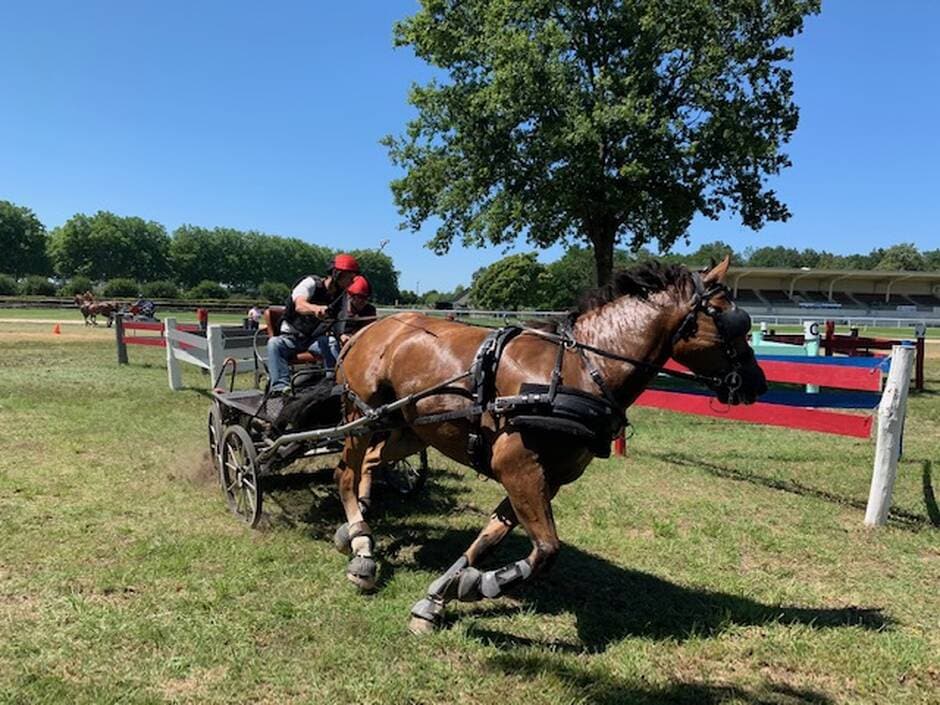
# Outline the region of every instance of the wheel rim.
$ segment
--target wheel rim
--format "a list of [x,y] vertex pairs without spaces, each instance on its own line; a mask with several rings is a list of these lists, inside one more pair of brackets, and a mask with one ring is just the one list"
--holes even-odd
[[229,426],[224,432],[222,445],[220,469],[220,479],[225,497],[231,511],[241,520],[253,527],[258,523],[261,515],[262,494],[258,478],[256,456],[253,442],[245,429],[239,426]]
[[214,469],[219,472],[221,465],[221,441],[222,431],[221,416],[217,402],[210,407],[208,418],[208,435],[209,449]]

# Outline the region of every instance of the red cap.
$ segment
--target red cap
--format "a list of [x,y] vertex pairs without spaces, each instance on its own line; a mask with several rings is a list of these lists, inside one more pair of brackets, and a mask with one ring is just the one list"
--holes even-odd
[[357,273],[360,271],[358,261],[352,255],[346,254],[337,254],[334,259],[333,265],[333,269],[341,271],[347,271]]
[[346,289],[346,292],[350,295],[356,295],[366,297],[370,296],[371,290],[369,282],[363,275],[357,275]]

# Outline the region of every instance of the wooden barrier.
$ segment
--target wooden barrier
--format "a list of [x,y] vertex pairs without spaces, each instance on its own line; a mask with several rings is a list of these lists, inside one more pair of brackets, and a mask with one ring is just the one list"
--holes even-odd
[[895,346],[892,350],[890,370],[885,390],[878,411],[879,422],[872,480],[864,523],[870,526],[884,525],[889,511],[896,477],[906,410],[907,397],[914,360],[915,350],[907,346]]
[[175,318],[167,317],[164,323],[164,338],[167,360],[168,381],[170,389],[179,391],[182,387],[180,362],[186,362],[197,366],[211,373],[210,354],[210,344],[208,338],[205,334],[201,335],[189,331],[178,325]]
[[[215,384],[223,367],[225,360],[231,358],[236,362],[236,371],[240,373],[255,371],[254,347],[255,331],[235,326],[209,325],[204,338],[193,334],[176,324],[175,319],[169,318],[166,321],[166,335],[168,382],[171,389],[178,390],[182,388],[180,362],[186,362],[207,370],[210,378],[210,384]],[[265,360],[267,337],[262,331],[258,336],[258,354],[261,360]]]
[[[115,314],[115,332],[118,364],[128,364],[127,345],[138,345],[158,347],[165,347],[164,322],[149,322],[126,320],[124,314]],[[184,331],[195,334],[205,334],[200,326],[193,324],[177,325],[178,330]],[[157,335],[146,335],[146,333],[157,333]]]
[[[634,405],[731,420],[860,438],[870,438],[874,419],[872,414],[852,414],[831,410],[837,408],[878,410],[877,442],[865,524],[871,526],[884,525],[889,510],[900,452],[908,392],[917,349],[911,343],[892,347],[891,358],[873,357],[805,358],[782,356],[759,356],[758,361],[769,382],[778,382],[816,385],[816,391],[772,390],[762,396],[760,401],[748,406],[717,406],[711,393],[700,390],[650,388],[641,394]],[[666,369],[685,370],[680,364],[670,360]],[[881,391],[882,375],[887,372],[885,391]],[[819,387],[850,391],[821,392]]]
[[[912,341],[897,339],[890,339],[860,336],[856,334],[836,334],[834,321],[828,320],[825,326],[825,334],[822,345],[826,356],[832,356],[836,353],[840,353],[850,356],[875,356],[874,350],[891,350],[896,347]],[[914,388],[918,391],[923,391],[925,382],[924,375],[924,363],[926,351],[926,325],[918,322],[914,327],[914,337],[913,341],[915,353],[913,368]]]
[[[871,436],[872,418],[870,414],[862,415],[812,408],[822,406],[831,407],[841,405],[832,395],[820,394],[817,388],[822,387],[880,393],[882,360],[834,360],[823,358],[805,358],[761,356],[758,361],[769,382],[814,385],[816,390],[810,393],[795,392],[778,396],[775,401],[761,401],[745,406],[724,406],[716,404],[711,394],[697,390],[679,389],[648,389],[641,394],[634,405],[665,409],[684,413],[854,437],[867,438]],[[870,404],[869,409],[877,404],[878,394],[853,397],[853,404]],[[670,359],[666,366],[669,370],[688,371],[685,367]]]

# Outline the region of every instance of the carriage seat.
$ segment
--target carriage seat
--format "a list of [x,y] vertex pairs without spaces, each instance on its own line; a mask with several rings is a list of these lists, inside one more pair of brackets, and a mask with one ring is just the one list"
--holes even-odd
[[[269,336],[278,335],[280,324],[284,314],[285,306],[271,306],[266,308],[263,314],[264,321]],[[322,363],[321,357],[307,351],[303,351],[293,356],[289,361],[289,364],[318,364]]]

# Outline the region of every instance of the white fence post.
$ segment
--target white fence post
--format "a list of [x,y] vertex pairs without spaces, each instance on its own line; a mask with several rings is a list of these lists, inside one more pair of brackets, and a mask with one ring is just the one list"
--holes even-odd
[[217,379],[225,358],[224,345],[222,328],[219,324],[209,325],[207,334],[208,350],[208,358],[210,381],[210,385],[215,385]]
[[896,475],[906,411],[906,406],[915,350],[908,346],[892,346],[891,363],[886,385],[878,410],[878,428],[872,480],[864,522],[868,526],[880,526],[885,524],[890,506]]
[[170,389],[174,391],[179,391],[182,387],[180,364],[174,353],[174,347],[176,343],[171,335],[171,331],[176,331],[177,327],[176,318],[169,317],[164,320],[164,338],[167,361],[168,381]]
[[[804,350],[807,356],[814,357],[818,356],[819,352],[820,343],[819,322],[812,320],[807,320],[803,322]],[[819,386],[814,384],[806,384],[806,393],[819,394]]]

